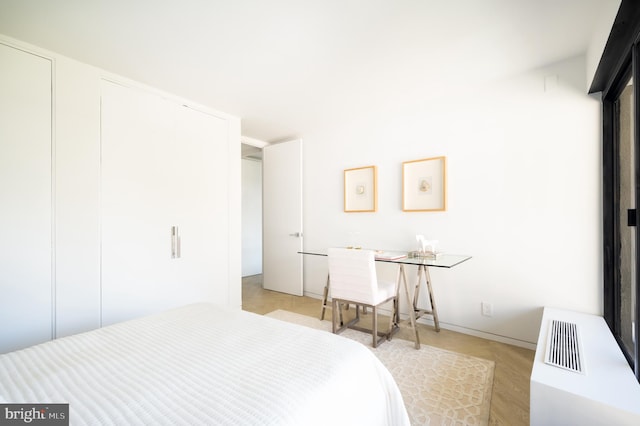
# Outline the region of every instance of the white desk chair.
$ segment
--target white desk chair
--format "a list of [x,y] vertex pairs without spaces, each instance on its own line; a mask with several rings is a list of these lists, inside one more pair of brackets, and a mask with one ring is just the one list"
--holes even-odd
[[[348,328],[372,333],[374,348],[385,339],[389,340],[394,331],[394,318],[397,307],[397,291],[395,282],[378,280],[375,265],[375,253],[371,250],[362,250],[338,248],[328,248],[328,257],[330,284],[330,290],[332,301],[332,331],[337,334]],[[393,302],[388,333],[379,333],[377,315],[379,306],[388,302]],[[372,308],[372,329],[362,328],[354,325],[360,320],[359,311],[359,306]],[[342,314],[341,305],[351,303],[356,304],[356,317],[346,324],[342,325]],[[338,321],[342,326],[338,329]]]

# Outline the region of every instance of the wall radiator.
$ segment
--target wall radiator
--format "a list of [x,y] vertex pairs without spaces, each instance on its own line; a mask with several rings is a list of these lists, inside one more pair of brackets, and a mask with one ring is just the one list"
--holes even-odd
[[598,316],[556,309],[544,308],[530,384],[530,422],[531,426],[544,425],[640,425],[640,386],[603,318]]

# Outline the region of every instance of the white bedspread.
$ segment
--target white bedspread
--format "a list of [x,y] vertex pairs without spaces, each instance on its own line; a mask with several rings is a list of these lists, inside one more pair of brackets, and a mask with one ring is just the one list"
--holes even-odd
[[402,425],[410,423],[399,391],[388,371],[368,349],[356,342],[328,333],[237,310],[232,310],[208,304],[197,304],[50,342],[0,356],[0,401],[38,403],[70,403],[70,424],[128,425],[179,424],[292,425]]

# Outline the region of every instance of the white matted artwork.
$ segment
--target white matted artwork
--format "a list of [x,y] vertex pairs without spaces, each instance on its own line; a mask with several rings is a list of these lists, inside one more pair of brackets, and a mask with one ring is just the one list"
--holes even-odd
[[403,211],[441,211],[446,210],[446,156],[436,157],[404,162],[403,165]]
[[363,167],[344,170],[344,212],[373,212],[377,211],[377,170],[376,166]]

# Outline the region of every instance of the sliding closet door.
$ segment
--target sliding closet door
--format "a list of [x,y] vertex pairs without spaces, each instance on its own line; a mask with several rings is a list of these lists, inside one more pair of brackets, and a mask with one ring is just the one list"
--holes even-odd
[[52,339],[52,177],[51,96],[51,60],[0,44],[0,353],[21,348]]
[[193,302],[226,299],[228,258],[225,250],[227,239],[224,225],[227,221],[226,199],[227,169],[216,164],[216,152],[220,147],[217,141],[226,141],[226,122],[150,93],[105,82],[102,99],[102,317],[105,325]]

